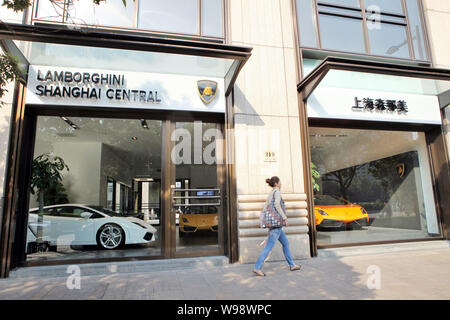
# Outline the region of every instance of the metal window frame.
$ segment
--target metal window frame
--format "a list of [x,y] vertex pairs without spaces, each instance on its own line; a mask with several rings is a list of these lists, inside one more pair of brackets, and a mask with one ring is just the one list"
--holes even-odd
[[[148,34],[181,38],[184,37],[209,41],[224,42],[227,37],[227,29],[226,25],[227,15],[227,7],[226,3],[229,0],[221,0],[222,16],[222,36],[218,37],[210,36],[204,36],[202,30],[203,23],[202,20],[202,4],[203,0],[198,0],[197,27],[197,32],[194,34],[186,33],[170,32],[158,30],[144,29],[140,29],[138,25],[139,19],[139,10],[140,0],[134,0],[133,3],[134,7],[133,22],[133,26],[128,28],[124,27],[119,27],[111,25],[92,25],[88,24],[81,26],[81,28],[90,28],[90,27],[114,30],[119,30],[123,32],[144,33]],[[39,5],[38,4],[39,0],[33,0],[32,7],[31,24],[61,24],[69,26],[75,26],[80,27],[80,25],[67,22],[67,18],[69,2],[71,0],[64,0],[64,8],[62,16],[62,22],[60,22],[38,18],[37,15]]]
[[[312,9],[314,27],[316,32],[316,41],[317,47],[311,49],[323,49],[320,30],[319,15],[328,15],[343,18],[362,20],[363,26],[364,41],[366,50],[367,51],[363,54],[380,57],[395,58],[393,57],[376,55],[372,54],[370,47],[370,42],[367,24],[367,10],[365,6],[364,0],[359,0],[360,8],[334,4],[321,0],[312,0],[313,9]],[[411,60],[424,61],[422,60],[418,60],[415,56],[411,33],[410,30],[409,17],[405,0],[401,0],[403,15],[393,12],[385,11],[381,11],[380,14],[386,16],[390,16],[398,18],[403,18],[405,22],[390,21],[386,18],[379,21],[382,23],[402,26],[405,28],[406,38],[408,45],[409,58],[396,58],[403,60]],[[428,33],[426,27],[423,9],[423,4],[421,0],[417,0],[418,4],[420,21],[422,25],[424,35],[426,62],[431,62],[431,58]],[[348,10],[357,12],[361,12],[361,18],[356,16],[346,15],[342,13],[335,13],[320,11],[320,6],[324,7]],[[297,39],[301,48],[303,47],[297,34]],[[297,13],[296,5],[293,6],[296,13]],[[298,15],[296,14],[294,19],[298,20]],[[300,24],[296,23],[297,27]]]

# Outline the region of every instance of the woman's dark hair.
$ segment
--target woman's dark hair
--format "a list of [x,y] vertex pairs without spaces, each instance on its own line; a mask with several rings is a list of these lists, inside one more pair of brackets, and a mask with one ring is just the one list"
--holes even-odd
[[276,183],[279,183],[280,179],[276,176],[271,177],[269,180],[269,178],[265,180],[268,185],[269,183],[269,186],[274,187]]

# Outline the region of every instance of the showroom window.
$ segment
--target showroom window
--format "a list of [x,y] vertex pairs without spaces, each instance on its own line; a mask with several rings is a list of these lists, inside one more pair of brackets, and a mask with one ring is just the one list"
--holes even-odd
[[26,249],[28,262],[71,259],[132,257],[137,256],[161,256],[161,200],[161,176],[162,124],[161,120],[118,119],[54,116],[38,116],[37,121],[31,180],[31,190],[27,230],[27,244]]
[[441,232],[437,217],[425,133],[414,131],[369,130],[316,127],[312,126],[309,131],[312,167],[315,172],[313,181],[314,199],[314,215],[317,232],[317,245],[322,246],[374,242],[432,238],[441,236]]
[[331,51],[337,51],[387,57],[425,61],[430,61],[426,49],[425,33],[422,20],[421,7],[418,0],[329,0],[296,0],[300,47],[305,48],[316,48]]
[[[162,120],[148,119],[129,119],[39,115],[37,119],[30,189],[30,199],[26,231],[26,262],[34,266],[49,261],[142,258],[161,258],[173,250],[175,255],[219,254],[223,230],[223,204],[222,200],[223,162],[223,137],[220,123],[197,121],[174,122],[170,126]],[[163,157],[163,145],[171,148],[169,158]],[[161,135],[168,126],[174,131],[168,136]],[[167,166],[173,166],[173,176],[167,174]],[[173,183],[162,185],[168,179],[173,179]]]
[[128,0],[125,7],[122,0],[108,0],[96,5],[91,2],[68,0],[59,1],[53,0],[35,0],[35,8],[34,21],[53,22],[91,26],[99,26],[132,29],[206,37],[224,39],[224,5],[223,0],[168,0],[164,1],[158,0]]

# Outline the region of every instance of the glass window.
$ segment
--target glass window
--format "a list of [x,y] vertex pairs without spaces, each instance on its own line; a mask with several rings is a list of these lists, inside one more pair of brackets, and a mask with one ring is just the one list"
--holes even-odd
[[[403,5],[403,0],[364,0],[365,15],[361,9],[359,0],[296,0],[299,41],[301,46],[305,48],[317,48],[329,50],[356,53],[361,53],[405,59],[414,59],[426,61],[430,58],[426,48],[423,25],[418,0],[405,0],[406,9]],[[320,37],[316,36],[316,28],[318,28]],[[315,18],[316,13],[318,17],[318,24]],[[411,53],[414,48],[414,57]]]
[[406,0],[407,9],[409,18],[409,26],[411,33],[413,46],[415,55],[415,59],[422,60],[427,60],[428,58],[426,52],[425,40],[424,35],[423,28],[420,16],[420,13],[417,0]]
[[[89,25],[128,28],[136,28],[144,30],[223,38],[224,34],[224,0],[201,0],[201,13],[200,15],[199,0],[151,0],[139,1],[127,0],[125,6],[122,0],[114,0],[102,1],[97,5],[90,1],[66,1],[40,0],[36,3],[34,19],[81,25]],[[11,17],[10,10],[0,8],[0,15],[4,17],[7,12]],[[19,14],[14,14],[14,20],[19,19]],[[22,13],[20,13],[20,21],[22,18]]]
[[134,1],[127,1],[127,5],[125,7],[122,0],[110,0],[101,2],[99,5],[95,5],[92,1],[71,1],[67,15],[67,22],[69,23],[93,25],[100,25],[120,27],[129,28],[134,27]]
[[300,40],[302,47],[317,47],[316,32],[316,27],[314,21],[315,16],[312,5],[313,5],[313,0],[297,0],[296,2],[297,8],[298,24]]
[[205,36],[219,37],[223,37],[223,0],[202,0],[202,35]]
[[[200,121],[191,122],[176,122],[176,129],[170,139],[176,143],[171,153],[171,160],[175,165],[175,176],[176,180],[174,193],[176,216],[178,223],[178,240],[176,244],[176,252],[182,252],[196,250],[217,250],[218,246],[219,217],[221,204],[220,183],[218,177],[218,168],[222,163],[223,137],[221,129],[214,123],[208,123]],[[194,137],[195,144],[188,141]]]
[[361,18],[362,17],[361,10],[351,10],[338,8],[327,6],[323,6],[319,5],[318,7],[319,13],[328,13],[341,15],[352,16]]
[[319,22],[322,48],[325,49],[342,51],[364,53],[366,51],[365,47],[362,24],[362,20],[358,19],[348,18],[326,15],[319,15]]
[[319,5],[321,3],[337,5],[342,6],[355,7],[360,8],[360,5],[359,0],[320,0],[318,1]]
[[56,215],[60,217],[73,218],[82,218],[82,214],[86,212],[92,215],[92,214],[89,210],[82,207],[62,206],[55,209],[56,213]]
[[302,63],[303,71],[303,78],[309,75],[322,61],[323,60],[313,59],[303,58],[303,65]]
[[[32,182],[33,193],[30,197],[30,210],[28,215],[27,256],[28,261],[145,256],[161,256],[161,232],[159,222],[149,212],[148,206],[143,205],[143,194],[150,191],[142,188],[132,189],[136,177],[161,181],[162,122],[158,120],[145,120],[145,127],[141,119],[112,119],[75,117],[38,116],[37,123],[33,167]],[[152,213],[160,214],[160,202],[155,200],[152,204]],[[44,174],[54,169],[63,179],[56,182],[50,174]],[[112,212],[113,200],[117,200],[117,204]],[[68,124],[75,124],[77,129]],[[47,181],[52,181],[50,187]],[[114,191],[115,185],[119,189]]]
[[365,3],[366,9],[370,9],[370,7],[378,7],[381,12],[386,12],[398,14],[403,14],[403,10],[401,2],[401,0],[365,0]]
[[388,56],[402,58],[410,58],[409,48],[405,26],[384,23],[380,23],[378,27],[368,28],[369,37],[371,53],[377,55]]
[[107,201],[106,208],[110,210],[114,210],[114,201],[115,191],[114,187],[115,183],[114,180],[110,179],[108,179],[107,186]]
[[426,140],[424,132],[411,132],[310,127],[309,131],[311,146],[311,159],[317,171],[314,181],[314,213],[318,234],[318,244],[323,245],[400,240],[436,237],[440,235],[440,229],[436,213]]
[[[407,25],[406,24],[405,18],[392,16],[390,15],[381,14],[380,16],[380,20],[384,22],[390,22],[403,24]],[[370,20],[370,18],[368,15],[367,19]],[[373,19],[372,21],[374,21]]]
[[36,2],[38,5],[36,12],[36,17],[40,19],[51,21],[57,21],[62,22],[62,18],[64,14],[64,2],[61,3],[49,0],[38,0],[40,1]]
[[199,34],[198,25],[198,0],[167,0],[163,1],[157,0],[147,0],[145,1],[139,1],[139,7],[138,28],[143,29],[188,34]]

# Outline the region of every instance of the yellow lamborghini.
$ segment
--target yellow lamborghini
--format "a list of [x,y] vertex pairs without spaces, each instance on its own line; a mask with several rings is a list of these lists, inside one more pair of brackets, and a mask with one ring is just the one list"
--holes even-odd
[[212,231],[213,232],[218,232],[218,214],[217,207],[213,206],[207,206],[203,207],[189,207],[179,214],[179,235],[182,237],[189,233],[194,233],[200,230]]
[[344,199],[329,195],[314,195],[314,203],[315,221],[317,229],[334,228],[338,228],[354,226],[357,227],[367,226],[369,222],[369,217],[367,211],[360,205],[351,203]]

